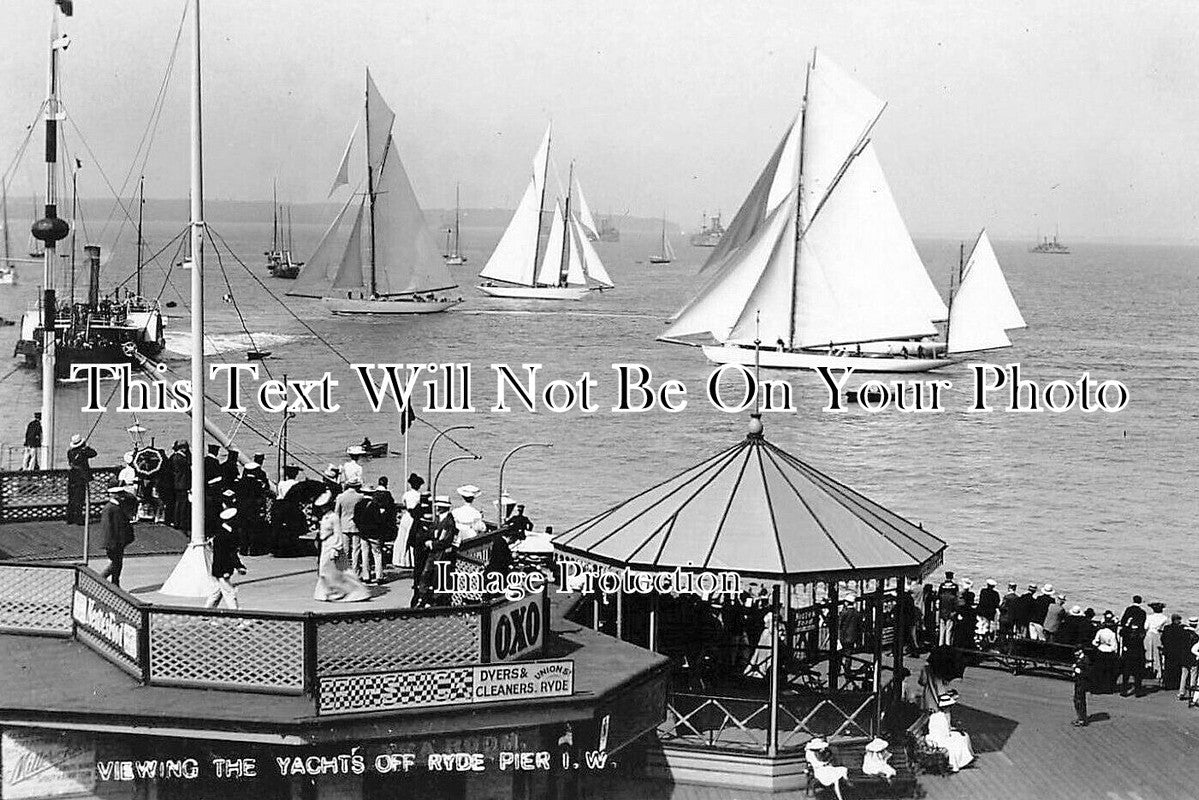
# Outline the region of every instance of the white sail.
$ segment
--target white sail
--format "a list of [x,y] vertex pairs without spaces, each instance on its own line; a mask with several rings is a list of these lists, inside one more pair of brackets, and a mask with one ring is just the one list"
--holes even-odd
[[950,353],[968,353],[1012,346],[1005,330],[1027,327],[1005,280],[988,238],[983,230],[976,242],[964,267],[961,281],[950,306],[947,346]]
[[676,255],[669,238],[665,234],[663,238],[664,250],[664,255],[668,258],[672,260],[676,258]]
[[605,268],[594,246],[583,230],[581,225],[576,221],[571,222],[576,231],[576,239],[580,252],[584,272],[591,280],[606,288],[614,288],[615,285]]
[[560,284],[563,255],[565,244],[565,227],[563,223],[563,212],[560,204],[556,201],[548,240],[542,258],[541,266],[536,279],[538,284],[556,286]]
[[992,315],[1005,330],[1021,329],[1027,326],[1011,292],[985,230],[980,233],[963,270],[962,285],[969,283],[981,285],[984,294],[989,300]]
[[376,167],[374,209],[372,217],[374,226],[373,257],[376,293],[382,296],[432,292],[454,288],[456,284],[439,253],[393,139],[390,134],[383,162]]
[[295,286],[285,294],[289,296],[318,298],[326,295],[341,265],[343,250],[341,246],[345,219],[358,194],[353,192],[347,199],[341,210],[326,229],[312,255],[308,258],[295,281]]
[[584,267],[581,241],[586,240],[586,236],[578,222],[572,220],[566,231],[567,259],[567,269],[565,277],[565,281],[568,286],[587,286],[587,274]]
[[351,155],[356,137],[358,128],[356,124],[348,141],[337,171],[328,194],[329,198],[341,186],[349,184],[350,179],[349,174],[351,159]]
[[362,250],[362,235],[363,221],[366,203],[365,199],[359,206],[348,240],[340,261],[338,270],[331,284],[333,289],[360,290],[366,287],[366,279],[364,275],[364,262]]
[[[780,205],[759,229],[756,234],[738,249],[730,262],[730,268],[718,272],[677,315],[673,323],[660,338],[675,339],[707,333],[719,341],[725,341],[747,307],[757,285],[770,264],[784,229],[794,230],[794,193],[791,201]],[[784,300],[791,294],[788,287]]]
[[580,223],[583,228],[586,235],[593,238],[598,238],[598,228],[589,206],[582,191],[581,185],[576,177],[574,184],[574,196],[576,200],[577,213]]
[[541,207],[548,165],[550,138],[550,128],[548,127],[534,159],[531,179],[517,208],[505,231],[480,274],[482,278],[529,286],[534,284]]
[[383,99],[367,69],[366,118],[367,160],[373,170],[383,163],[390,140],[392,126],[396,115]]

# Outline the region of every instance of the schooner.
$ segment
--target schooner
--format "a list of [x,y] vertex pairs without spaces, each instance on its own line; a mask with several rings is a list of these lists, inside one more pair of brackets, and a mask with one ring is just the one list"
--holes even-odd
[[552,132],[548,127],[533,162],[533,173],[520,202],[500,240],[480,275],[487,281],[478,287],[484,294],[501,298],[552,300],[581,300],[589,290],[588,279],[602,288],[614,288],[613,284],[588,236],[589,226],[595,227],[584,200],[578,203],[588,221],[584,223],[574,201],[575,180],[572,171],[564,201],[556,201],[547,244],[539,259]]
[[[324,234],[288,296],[321,298],[332,314],[383,316],[444,312],[462,301],[439,297],[435,294],[457,287],[439,253],[398,152],[391,128],[396,115],[382,98],[368,70],[366,74],[365,113],[365,190],[352,193]],[[357,126],[344,153],[332,190],[349,183],[350,162],[357,135]]]
[[[760,345],[761,366],[772,368],[850,367],[865,372],[923,372],[948,364],[961,349],[934,340],[950,313],[928,275],[892,195],[870,136],[886,105],[825,56],[814,56],[808,65],[803,104],[725,234],[700,272],[707,279],[696,295],[674,316],[660,340],[691,345],[687,337],[706,335],[717,343],[701,345],[706,356],[716,363],[754,364],[756,345]],[[984,327],[995,324],[984,315],[975,324]]]

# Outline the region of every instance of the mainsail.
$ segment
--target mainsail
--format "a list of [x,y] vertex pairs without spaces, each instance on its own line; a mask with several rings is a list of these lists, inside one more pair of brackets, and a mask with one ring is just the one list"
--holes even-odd
[[1027,326],[1015,302],[984,229],[980,234],[963,268],[960,284],[951,302],[947,335],[947,348],[950,353],[962,353],[996,349],[1011,346],[1005,331]]
[[[391,133],[395,115],[383,100],[368,70],[365,109],[366,135],[363,155],[366,161],[365,194],[352,196],[326,231],[288,295],[316,297],[339,296],[347,292],[382,297],[392,297],[446,290],[456,286],[439,254]],[[346,181],[350,150],[354,147],[356,137],[352,136],[333,183],[335,189]],[[357,212],[347,235],[344,224],[357,197]]]
[[583,193],[577,177],[574,181],[574,195],[577,203],[576,210],[577,216],[586,236],[593,238],[598,238],[599,234],[598,227]]
[[947,311],[918,256],[868,137],[885,105],[825,57],[810,64],[804,109],[787,130],[724,237],[703,268],[709,278],[696,297],[676,314],[663,339],[706,333],[727,344],[752,345],[758,337],[766,346],[796,349],[935,335],[933,321],[946,319]]
[[482,278],[530,286],[534,284],[537,251],[539,246],[541,213],[548,167],[551,130],[548,125],[542,142],[533,160],[531,178],[522,198],[505,231],[480,274]]

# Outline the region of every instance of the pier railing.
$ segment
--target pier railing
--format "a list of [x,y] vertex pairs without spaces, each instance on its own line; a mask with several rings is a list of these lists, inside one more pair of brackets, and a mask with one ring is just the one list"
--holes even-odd
[[[65,520],[67,515],[69,468],[51,470],[15,471],[0,472],[0,523],[48,520]],[[120,473],[117,467],[92,467],[88,489],[91,516],[97,517],[107,501],[107,486]]]
[[[348,697],[357,710],[371,710],[351,691],[356,682],[378,682],[381,676],[408,675],[536,656],[541,651],[548,626],[548,595],[545,591],[516,601],[496,600],[429,608],[368,609],[331,613],[299,613],[199,608],[146,603],[83,566],[0,562],[0,632],[75,639],[144,684],[312,696],[322,713],[341,713],[333,698]],[[518,651],[504,635],[517,622],[525,634]],[[323,690],[330,693],[324,702],[319,701]]]

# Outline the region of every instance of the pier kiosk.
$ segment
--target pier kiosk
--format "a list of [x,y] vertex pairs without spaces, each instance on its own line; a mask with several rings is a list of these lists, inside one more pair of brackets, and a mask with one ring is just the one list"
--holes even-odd
[[816,735],[837,742],[865,741],[879,732],[902,684],[903,648],[901,594],[940,564],[947,543],[767,441],[756,415],[745,439],[563,533],[555,542],[557,555],[597,574],[628,568],[639,572],[700,574],[734,572],[740,577],[740,593],[722,596],[687,593],[594,593],[577,620],[670,656],[673,664],[666,720],[658,729],[659,746],[650,763],[676,782],[781,791],[804,787],[803,745]]

